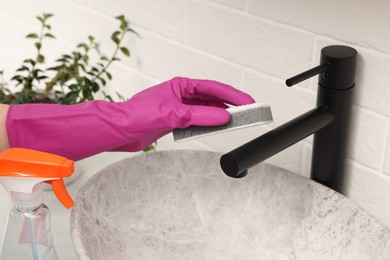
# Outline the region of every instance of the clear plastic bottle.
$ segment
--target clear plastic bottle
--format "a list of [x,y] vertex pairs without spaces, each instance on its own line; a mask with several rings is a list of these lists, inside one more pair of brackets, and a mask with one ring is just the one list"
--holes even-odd
[[42,184],[43,182],[51,185],[55,194],[61,203],[67,208],[71,208],[75,204],[67,191],[64,183],[63,178],[70,177],[74,171],[74,162],[64,157],[34,150],[21,148],[10,148],[0,153],[0,183],[8,192],[12,200],[13,206],[9,214],[7,226],[4,237],[0,260],[57,260],[58,257],[54,247],[51,231],[50,212],[47,206],[43,204],[43,193]]
[[43,192],[41,183],[35,185],[32,193],[11,192],[12,201],[14,205],[9,213],[8,222],[4,238],[2,251],[0,259],[3,260],[12,260],[16,259],[25,260],[55,260],[59,259],[55,250],[51,233],[50,210],[43,202]]

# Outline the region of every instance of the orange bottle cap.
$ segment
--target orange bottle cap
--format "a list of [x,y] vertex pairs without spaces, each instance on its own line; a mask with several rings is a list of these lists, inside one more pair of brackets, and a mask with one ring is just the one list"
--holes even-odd
[[[51,184],[57,197],[65,207],[69,208],[73,206],[73,200],[69,195],[64,184],[63,179],[65,177],[70,177],[74,171],[74,162],[64,157],[52,154],[24,148],[12,148],[0,153],[0,178],[21,178],[20,182],[24,178],[44,180],[47,183]],[[12,186],[8,189],[12,190]]]

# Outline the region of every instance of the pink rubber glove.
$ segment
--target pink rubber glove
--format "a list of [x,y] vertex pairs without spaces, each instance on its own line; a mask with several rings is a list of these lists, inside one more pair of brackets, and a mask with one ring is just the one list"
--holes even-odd
[[34,149],[60,155],[76,161],[105,151],[138,151],[143,149],[176,128],[185,128],[191,125],[208,126],[226,124],[230,119],[230,115],[225,109],[225,103],[236,105],[242,105],[255,102],[250,96],[228,85],[208,80],[197,80],[185,78],[173,78],[173,79],[147,89],[136,94],[128,101],[115,103],[95,100],[74,105],[42,104],[33,104],[11,105],[8,112],[6,125],[10,146]]

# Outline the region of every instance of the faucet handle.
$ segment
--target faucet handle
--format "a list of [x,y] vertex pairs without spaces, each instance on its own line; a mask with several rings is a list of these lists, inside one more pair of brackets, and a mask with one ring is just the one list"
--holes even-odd
[[296,84],[309,78],[324,72],[328,71],[330,68],[330,63],[326,62],[322,64],[297,75],[286,80],[286,84],[289,88],[290,87]]

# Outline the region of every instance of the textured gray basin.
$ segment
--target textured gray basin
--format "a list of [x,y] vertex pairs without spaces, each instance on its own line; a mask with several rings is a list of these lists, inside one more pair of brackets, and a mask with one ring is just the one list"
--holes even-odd
[[71,230],[74,246],[80,259],[143,259],[147,260],[160,259],[172,260],[181,259],[317,259],[390,259],[390,234],[388,230],[342,195],[312,181],[271,165],[261,164],[250,170],[247,177],[240,179],[233,179],[225,176],[220,169],[219,162],[220,154],[206,151],[167,151],[145,154],[120,161],[102,170],[91,178],[80,190],[71,217]]

